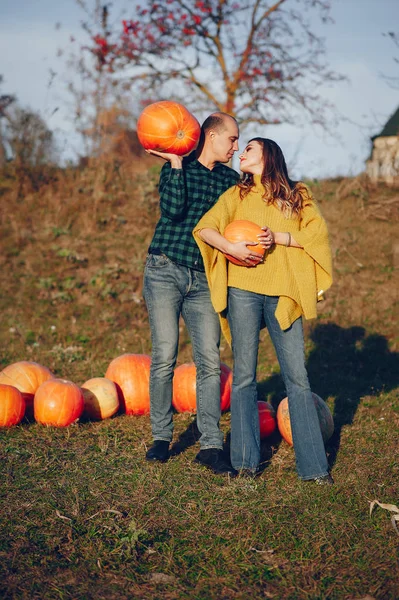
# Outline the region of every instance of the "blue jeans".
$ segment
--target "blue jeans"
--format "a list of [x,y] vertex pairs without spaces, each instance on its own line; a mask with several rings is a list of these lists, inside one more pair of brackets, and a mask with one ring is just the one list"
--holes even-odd
[[192,343],[194,360],[196,367],[197,426],[201,434],[200,441],[200,449],[215,448],[221,449],[223,445],[223,435],[219,426],[221,412],[220,407],[220,322],[211,302],[209,289],[205,273],[176,264],[163,255],[148,254],[144,276],[144,297],[148,308],[152,345],[152,360],[150,374],[150,413],[153,436],[154,440],[172,441],[173,432],[172,381],[178,353],[179,329],[179,317],[183,315]]
[[228,319],[232,334],[234,362],[231,410],[231,464],[236,469],[257,469],[260,458],[260,441],[257,396],[256,375],[260,328],[263,316],[276,352],[289,401],[290,418],[293,438],[297,472],[301,479],[312,479],[328,473],[328,465],[318,418],[306,372],[302,318],[297,319],[289,329],[282,331],[275,315],[278,298],[250,292],[235,288],[229,288],[228,299]]

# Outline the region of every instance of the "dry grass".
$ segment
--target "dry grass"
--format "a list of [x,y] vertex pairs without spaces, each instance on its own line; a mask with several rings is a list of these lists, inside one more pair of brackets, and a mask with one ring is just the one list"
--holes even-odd
[[[276,434],[263,444],[264,473],[254,482],[242,479],[227,481],[203,470],[192,462],[198,448],[192,416],[176,415],[174,457],[165,465],[148,465],[142,458],[151,439],[149,418],[120,416],[98,423],[83,423],[59,430],[28,423],[1,432],[0,593],[1,598],[184,599],[365,599],[393,600],[399,597],[398,538],[385,511],[368,512],[371,500],[398,504],[399,369],[397,319],[398,269],[394,269],[393,256],[398,217],[398,190],[371,186],[362,177],[348,180],[309,182],[329,225],[335,260],[335,284],[320,307],[320,319],[306,325],[308,368],[314,391],[326,399],[334,414],[336,430],[327,448],[337,486],[326,489],[298,482],[292,450]],[[143,262],[157,217],[157,166],[145,173],[106,163],[80,170],[22,174],[5,173],[0,179],[1,268],[5,276],[0,294],[2,366],[18,360],[33,359],[77,383],[103,375],[111,359],[125,352],[150,353],[150,343],[146,311],[141,296]],[[277,404],[284,394],[273,350],[264,333],[259,364],[259,395]],[[191,361],[191,346],[183,329],[179,362]],[[228,448],[229,416],[221,420]],[[226,346],[222,352],[223,361],[231,365],[231,353]]]

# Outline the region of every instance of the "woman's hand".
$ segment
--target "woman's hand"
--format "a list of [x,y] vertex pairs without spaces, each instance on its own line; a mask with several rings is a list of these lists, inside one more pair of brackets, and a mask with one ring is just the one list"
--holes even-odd
[[273,232],[269,227],[265,226],[263,228],[262,226],[263,233],[258,235],[258,239],[261,246],[267,250],[271,250],[270,249],[275,243],[275,236]]
[[245,241],[234,243],[229,242],[227,247],[225,253],[230,255],[239,260],[246,263],[247,267],[253,267],[262,262],[263,256],[251,250],[251,246],[256,246],[259,244],[257,242]]
[[171,163],[171,167],[177,169],[181,169],[182,167],[182,163],[183,157],[181,156],[170,153],[162,152],[154,150],[150,150],[146,149],[145,152],[152,155],[157,156]]

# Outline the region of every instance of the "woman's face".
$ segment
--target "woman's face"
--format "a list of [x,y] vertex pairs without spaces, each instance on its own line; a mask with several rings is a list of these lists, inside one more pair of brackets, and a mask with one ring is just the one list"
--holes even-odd
[[256,141],[250,141],[247,145],[243,152],[239,155],[240,163],[240,168],[243,173],[257,174],[260,175],[262,174],[264,166],[263,155],[263,149],[262,144]]

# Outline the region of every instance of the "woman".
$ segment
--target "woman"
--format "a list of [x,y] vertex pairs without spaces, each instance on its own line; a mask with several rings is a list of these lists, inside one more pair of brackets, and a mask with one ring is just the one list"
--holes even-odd
[[[218,312],[226,339],[231,343],[234,357],[233,384],[231,408],[231,461],[234,468],[246,475],[256,476],[260,459],[260,440],[257,402],[256,373],[260,329],[265,322],[276,351],[288,397],[297,471],[300,478],[323,484],[332,484],[318,418],[306,372],[302,318],[310,319],[316,316],[316,305],[322,294],[331,284],[331,255],[326,224],[305,185],[289,178],[284,157],[280,148],[273,140],[257,137],[250,140],[240,158],[240,168],[244,175],[240,183],[226,191],[211,210],[200,220],[193,233],[203,256],[214,309]],[[259,225],[263,231],[258,237],[266,255],[262,258],[250,249],[256,242],[230,243],[222,234],[229,223],[237,219],[250,220]],[[227,262],[225,253],[247,263],[248,268]]]

